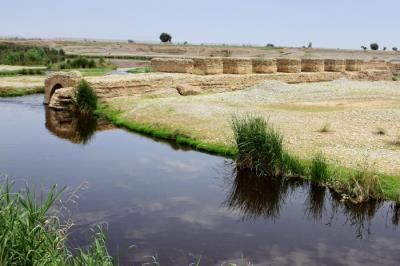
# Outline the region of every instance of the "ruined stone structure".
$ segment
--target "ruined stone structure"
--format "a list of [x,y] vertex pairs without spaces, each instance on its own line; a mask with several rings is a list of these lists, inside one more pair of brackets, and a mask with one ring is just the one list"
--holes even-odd
[[346,64],[345,60],[341,59],[325,59],[324,62],[324,70],[328,72],[345,72],[346,70]]
[[208,75],[224,74],[223,73],[223,62],[222,58],[215,58],[209,57],[211,58],[193,58],[194,64],[193,74]]
[[304,72],[323,72],[325,68],[324,61],[323,59],[302,59],[301,62],[301,71]]
[[166,58],[155,58],[151,60],[151,65],[152,69],[156,72],[160,72],[179,73],[192,73],[193,71],[194,65],[194,61],[191,59],[186,59]]
[[277,63],[276,59],[253,59],[252,62],[253,73],[258,73],[267,74],[276,73],[277,71]]
[[[168,73],[154,73],[123,75],[115,75],[99,77],[85,77],[86,81],[94,88],[100,100],[115,97],[132,96],[145,94],[192,95],[211,92],[230,91],[242,89],[258,84],[265,80],[277,80],[289,83],[294,83],[328,81],[343,78],[374,81],[379,80],[392,80],[393,75],[400,75],[400,62],[389,63],[382,60],[376,60],[365,62],[361,60],[353,59],[344,60],[340,59],[290,59],[286,58],[270,59],[224,58],[213,58],[176,59],[172,58],[153,59],[151,63],[154,71],[159,72],[170,72]],[[79,72],[55,72],[45,82],[45,90],[44,103],[55,109],[64,109],[72,103],[73,89],[83,78]]]
[[72,72],[59,72],[53,73],[50,77],[45,80],[45,92],[44,97],[45,95],[44,101],[45,105],[50,103],[50,99],[55,92],[60,88],[75,87],[79,82],[82,78],[82,76],[80,72],[74,71],[70,71]]
[[301,60],[299,59],[277,58],[277,70],[278,72],[291,73],[297,73],[301,72]]
[[224,58],[223,61],[223,73],[226,74],[251,74],[252,72],[252,61],[251,59],[239,58]]
[[400,76],[400,61],[396,62],[391,62],[390,65],[391,73],[392,71],[393,75],[398,76]]
[[358,59],[349,59],[345,60],[346,67],[346,71],[359,71],[363,70],[363,61]]

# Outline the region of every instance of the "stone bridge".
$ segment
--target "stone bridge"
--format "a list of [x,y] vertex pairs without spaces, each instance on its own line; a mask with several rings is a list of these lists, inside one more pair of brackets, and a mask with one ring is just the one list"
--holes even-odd
[[[152,68],[156,73],[121,75],[114,75],[99,77],[84,77],[95,90],[100,99],[148,94],[190,95],[213,92],[230,91],[242,89],[256,85],[265,80],[277,80],[290,83],[330,81],[341,78],[346,78],[356,80],[392,80],[392,70],[397,70],[398,68],[383,60],[364,61],[356,59],[293,59],[285,58],[269,59],[219,58],[193,58],[189,59],[167,58],[156,58],[151,61]],[[44,103],[56,109],[62,109],[71,102],[73,89],[83,78],[79,72],[56,72],[46,79],[45,88]]]

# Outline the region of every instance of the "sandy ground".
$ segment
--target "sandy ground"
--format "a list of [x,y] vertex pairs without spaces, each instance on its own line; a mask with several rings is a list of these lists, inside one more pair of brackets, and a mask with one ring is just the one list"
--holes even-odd
[[0,77],[0,88],[33,88],[44,87],[44,80],[47,78],[44,76],[13,76],[9,77]]
[[[376,171],[400,176],[400,82],[363,82],[343,80],[339,80],[331,82],[290,85],[276,81],[269,81],[246,90],[205,95],[191,96],[176,96],[176,94],[162,98],[118,98],[111,101],[111,105],[123,111],[123,116],[131,120],[147,123],[175,130],[209,142],[232,143],[232,132],[230,128],[230,120],[233,114],[243,115],[249,113],[263,116],[279,129],[284,136],[285,145],[292,151],[307,158],[316,152],[322,151],[330,160],[349,167],[358,168],[368,162]],[[319,130],[325,126],[329,128],[329,132],[323,133]],[[378,129],[384,131],[384,135],[377,134]]]

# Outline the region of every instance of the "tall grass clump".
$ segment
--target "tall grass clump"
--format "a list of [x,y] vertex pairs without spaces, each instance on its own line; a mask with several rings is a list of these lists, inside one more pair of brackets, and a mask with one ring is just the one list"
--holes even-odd
[[328,165],[325,158],[321,153],[317,153],[313,158],[311,162],[310,168],[310,172],[309,172],[311,180],[315,182],[322,183],[326,182],[329,180],[330,176],[328,168]]
[[46,196],[42,195],[38,196],[27,187],[23,190],[13,192],[13,185],[7,180],[0,188],[0,265],[90,265],[112,265],[112,260],[107,251],[105,244],[105,239],[104,234],[100,231],[95,235],[89,250],[80,250],[78,254],[74,255],[66,248],[66,237],[70,224],[62,225],[59,218],[55,215],[51,215],[55,203],[63,191],[53,186]]
[[243,117],[233,116],[232,121],[232,127],[234,134],[234,140],[238,150],[237,157],[237,164],[240,169],[250,169],[260,176],[268,176],[273,177],[282,175],[284,170],[283,161],[283,138],[278,131],[271,126],[264,118],[248,115]]
[[74,92],[74,104],[75,110],[79,112],[80,113],[92,113],[96,110],[97,106],[97,96],[94,90],[87,81],[83,80],[82,80],[75,89]]
[[346,194],[352,202],[357,203],[365,202],[371,199],[379,200],[380,199],[384,199],[385,195],[382,187],[379,175],[365,168],[366,169],[361,169],[351,174],[346,181],[338,182],[330,184],[337,192]]

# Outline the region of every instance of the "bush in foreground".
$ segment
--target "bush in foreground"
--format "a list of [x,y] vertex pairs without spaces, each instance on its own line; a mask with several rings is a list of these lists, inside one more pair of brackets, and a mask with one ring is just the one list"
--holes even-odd
[[66,248],[66,234],[71,225],[61,225],[59,217],[49,215],[49,211],[53,206],[59,197],[63,190],[58,190],[54,185],[45,198],[43,195],[38,196],[27,187],[23,190],[15,192],[11,184],[7,180],[0,188],[0,265],[91,265],[113,265],[113,262],[106,249],[104,234],[99,230],[95,235],[93,241],[88,250],[79,250],[78,254],[74,255]]
[[95,111],[97,107],[97,96],[94,90],[87,81],[83,80],[82,80],[75,89],[74,92],[74,106],[76,111],[83,113],[91,113]]
[[235,142],[238,150],[237,159],[237,164],[239,168],[246,169],[250,169],[260,176],[266,176],[273,177],[282,175],[284,170],[283,161],[283,139],[279,132],[272,127],[269,123],[262,118],[248,115],[242,118],[234,116],[232,120],[232,130],[233,128]]

